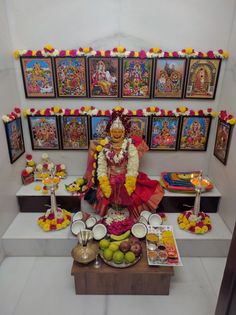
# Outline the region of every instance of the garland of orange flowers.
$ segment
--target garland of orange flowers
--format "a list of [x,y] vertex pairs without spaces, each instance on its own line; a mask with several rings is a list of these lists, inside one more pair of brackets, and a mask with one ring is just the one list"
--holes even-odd
[[[158,107],[152,106],[142,109],[133,110],[125,109],[117,105],[114,109],[117,111],[121,111],[122,109],[124,115],[133,116],[169,116],[211,116],[214,118],[218,117],[222,120],[232,125],[236,124],[236,120],[233,115],[229,114],[225,109],[219,112],[215,111],[211,108],[196,110],[190,109],[185,106],[180,106],[173,110],[162,109]],[[23,110],[24,117],[30,116],[41,115],[47,116],[56,115],[60,116],[67,115],[72,115],[77,116],[81,115],[96,116],[111,116],[113,109],[102,110],[98,109],[93,106],[83,106],[77,109],[72,109],[68,108],[64,109],[57,106],[41,109],[29,108]]]
[[27,57],[54,57],[58,56],[63,57],[74,57],[83,56],[90,57],[88,56],[107,57],[137,57],[142,59],[147,58],[156,58],[154,57],[163,58],[169,57],[178,58],[209,58],[213,59],[215,58],[228,59],[229,55],[228,51],[222,49],[214,50],[210,50],[206,52],[197,51],[190,47],[177,51],[168,52],[156,47],[151,48],[147,51],[143,50],[137,51],[129,51],[124,47],[120,46],[116,47],[111,50],[95,50],[91,47],[86,47],[77,49],[65,50],[59,50],[54,48],[51,44],[46,44],[42,50],[18,50],[14,51],[14,56],[16,59],[22,56]]

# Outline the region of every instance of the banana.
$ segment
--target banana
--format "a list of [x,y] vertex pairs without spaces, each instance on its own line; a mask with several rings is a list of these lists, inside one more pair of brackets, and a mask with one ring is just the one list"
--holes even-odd
[[110,238],[115,241],[122,241],[130,236],[131,231],[129,230],[124,233],[118,236],[113,234],[110,235]]
[[114,244],[112,243],[119,245],[124,241],[128,241],[130,239],[128,238],[118,241],[113,241],[112,239],[111,243]]

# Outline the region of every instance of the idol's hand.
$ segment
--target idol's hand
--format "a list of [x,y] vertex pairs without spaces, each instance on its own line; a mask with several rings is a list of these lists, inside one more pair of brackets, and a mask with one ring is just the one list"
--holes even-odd
[[101,176],[98,178],[101,189],[104,195],[107,199],[111,196],[111,188],[108,177],[106,176]]
[[125,185],[128,195],[131,196],[134,191],[136,187],[136,177],[132,176],[126,176]]

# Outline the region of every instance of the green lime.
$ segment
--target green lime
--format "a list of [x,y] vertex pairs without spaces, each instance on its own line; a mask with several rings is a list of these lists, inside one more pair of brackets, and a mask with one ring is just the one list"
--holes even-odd
[[110,243],[109,248],[110,249],[114,252],[115,252],[119,249],[119,245],[114,243]]
[[100,239],[99,245],[100,249],[104,250],[105,249],[109,247],[110,243],[110,241],[106,239],[102,239],[101,241]]
[[125,255],[125,260],[127,263],[131,263],[135,261],[136,258],[134,253],[130,251],[128,251]]
[[115,253],[114,251],[113,257],[113,261],[117,264],[121,264],[123,262],[124,258],[124,254],[119,250],[118,249]]
[[112,260],[113,256],[113,251],[111,249],[107,248],[106,248],[103,253],[104,258],[109,261]]

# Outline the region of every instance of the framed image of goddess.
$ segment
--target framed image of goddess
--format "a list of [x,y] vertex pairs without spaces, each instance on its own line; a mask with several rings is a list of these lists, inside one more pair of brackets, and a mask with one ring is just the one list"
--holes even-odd
[[89,85],[89,93],[90,97],[95,98],[119,98],[119,90],[120,86],[119,82],[120,76],[120,61],[118,57],[89,57],[88,60]]
[[22,57],[20,58],[23,80],[26,98],[54,98],[56,97],[54,77],[52,65],[52,57]]
[[106,129],[108,123],[110,119],[110,117],[106,116],[92,116],[90,125],[91,127],[91,131],[90,135],[91,140],[96,140],[103,139],[107,136]]
[[153,116],[151,121],[151,125],[150,140],[149,142],[151,151],[152,150],[173,151],[177,149],[178,137],[180,121],[180,117],[155,116]]
[[21,118],[20,117],[9,122],[5,123],[5,127],[7,142],[8,146],[9,156],[11,164],[13,164],[25,151],[24,141],[23,134]]
[[124,98],[147,99],[151,97],[152,76],[153,68],[153,59],[149,58],[144,59],[136,58],[122,58],[122,88],[121,97]]
[[148,124],[149,120],[148,117],[133,116],[131,117],[130,118],[130,130],[129,137],[133,136],[137,136],[144,140],[146,143],[148,139]]
[[180,135],[179,146],[179,150],[194,151],[205,151],[207,150],[207,146],[210,129],[212,116],[183,116],[182,119],[181,131]]
[[214,156],[219,160],[225,165],[226,165],[228,156],[230,143],[231,139],[232,129],[232,125],[231,125],[224,121],[220,119],[219,118],[217,127],[216,136],[214,150]]
[[59,134],[58,121],[56,116],[45,116],[42,115],[38,116],[28,116],[28,121],[31,140],[32,148],[34,150],[59,150],[60,148]]
[[154,91],[153,98],[182,98],[183,96],[184,83],[185,79],[185,74],[187,59],[185,58],[163,58],[159,59],[156,59],[155,73],[154,82]]
[[79,98],[88,97],[87,92],[86,69],[86,61],[85,57],[55,57],[55,69],[57,85],[57,93],[58,97],[72,97]]
[[66,116],[61,116],[60,125],[62,140],[62,149],[65,150],[87,150],[89,146],[88,125],[88,116],[68,116],[64,115]]
[[220,69],[221,63],[221,59],[212,59],[190,58],[189,63],[187,80],[185,92],[185,98],[200,99],[214,99],[215,97],[217,86]]

